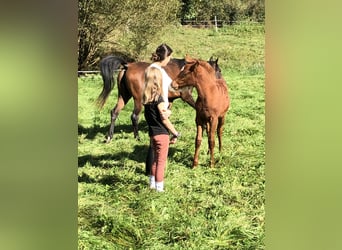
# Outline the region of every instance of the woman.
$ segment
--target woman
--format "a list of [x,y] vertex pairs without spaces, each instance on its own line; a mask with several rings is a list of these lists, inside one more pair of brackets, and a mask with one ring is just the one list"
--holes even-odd
[[[169,147],[169,143],[175,143],[179,134],[174,127],[168,118],[171,112],[167,111],[168,103],[167,95],[168,87],[172,80],[168,82],[168,76],[164,70],[161,67],[166,65],[169,62],[172,52],[167,45],[163,44],[157,48],[156,52],[152,56],[152,60],[156,61],[151,66],[146,69],[145,76],[145,88],[143,94],[143,102],[145,109],[145,116],[149,129],[149,135],[151,139],[152,163],[150,174],[150,188],[155,189],[158,191],[164,191],[164,175],[168,152]],[[170,142],[169,135],[169,130],[173,136]]]
[[171,84],[172,80],[166,72],[162,67],[165,67],[169,62],[171,58],[171,55],[173,51],[167,44],[161,44],[161,45],[157,47],[156,52],[152,54],[151,59],[154,62],[148,67],[154,67],[160,70],[162,74],[162,81],[163,95],[165,107],[165,112],[167,112],[167,116],[168,115],[172,114],[170,110],[168,110],[169,105],[168,96],[168,90]]
[[[165,116],[169,117],[172,111],[168,109],[169,105],[168,96],[168,88],[170,87],[172,80],[168,75],[166,72],[162,67],[166,66],[170,60],[171,59],[171,55],[173,51],[167,44],[161,44],[161,45],[157,47],[156,51],[152,54],[151,59],[153,63],[148,67],[154,67],[158,69],[162,72],[162,78],[163,95],[165,106],[164,113],[163,111],[163,116]],[[151,145],[150,145],[146,159],[145,166],[145,173],[148,177],[149,176],[151,172],[151,168],[153,160],[153,154],[152,150]],[[174,140],[170,142],[172,143],[176,142]]]

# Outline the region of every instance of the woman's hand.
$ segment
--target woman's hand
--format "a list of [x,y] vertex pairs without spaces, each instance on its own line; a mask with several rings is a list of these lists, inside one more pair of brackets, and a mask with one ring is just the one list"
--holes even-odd
[[180,133],[176,132],[178,133],[176,133],[172,136],[170,140],[170,144],[175,144],[177,141],[178,137],[180,137]]

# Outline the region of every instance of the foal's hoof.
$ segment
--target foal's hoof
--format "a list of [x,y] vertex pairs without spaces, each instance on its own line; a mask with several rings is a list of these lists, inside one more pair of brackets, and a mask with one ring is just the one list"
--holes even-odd
[[193,169],[195,169],[198,165],[198,163],[193,163],[192,168]]
[[108,144],[109,143],[111,142],[112,138],[110,137],[108,135],[104,141],[104,143]]

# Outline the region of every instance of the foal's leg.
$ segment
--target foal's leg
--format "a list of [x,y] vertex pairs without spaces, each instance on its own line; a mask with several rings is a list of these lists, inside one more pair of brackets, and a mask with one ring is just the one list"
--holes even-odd
[[199,154],[199,150],[201,145],[203,134],[203,129],[202,125],[198,125],[197,123],[197,133],[195,141],[195,152],[193,161],[193,165],[192,168],[193,168],[197,167],[198,163]]
[[[210,130],[210,122],[206,122],[206,132],[207,136],[209,136]],[[207,155],[208,154],[210,153],[210,148],[208,147]]]
[[187,89],[180,92],[180,96],[182,100],[188,103],[191,107],[195,108],[195,102],[192,96],[192,87],[188,87]]
[[125,103],[122,96],[119,96],[118,101],[116,105],[111,111],[111,123],[108,134],[106,139],[106,143],[108,143],[112,140],[114,131],[115,123],[116,120],[120,112],[125,105]]
[[224,115],[223,117],[220,117],[218,121],[217,136],[218,136],[219,148],[219,152],[221,152],[222,148],[222,140],[223,128],[225,120],[225,119]]
[[210,123],[210,127],[208,137],[208,142],[210,154],[210,167],[213,168],[215,163],[214,161],[214,157],[215,139],[215,134],[218,124],[218,119],[216,118],[211,118]]
[[142,107],[141,100],[138,100],[134,99],[134,109],[132,113],[131,118],[134,134],[134,138],[138,140],[140,140],[138,128],[139,115],[142,109]]

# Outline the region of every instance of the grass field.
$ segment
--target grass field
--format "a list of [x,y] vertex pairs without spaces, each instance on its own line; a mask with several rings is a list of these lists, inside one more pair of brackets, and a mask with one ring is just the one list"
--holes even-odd
[[140,117],[140,141],[134,140],[130,117],[134,102],[130,101],[120,114],[116,122],[114,138],[110,144],[102,143],[109,126],[109,111],[115,105],[117,98],[117,87],[111,94],[103,110],[98,110],[94,103],[102,88],[102,78],[97,75],[78,78],[78,204],[79,210],[78,219],[79,249],[246,249],[264,249],[265,215],[265,123],[264,56],[264,27],[260,25],[242,25],[219,29],[217,33],[213,30],[178,27],[167,30],[163,39],[150,44],[149,52],[142,56],[148,61],[149,55],[160,42],[167,42],[174,50],[174,57],[183,57],[186,53],[207,60],[212,55],[219,58],[219,64],[229,87],[231,99],[231,107],[227,115],[223,137],[223,150],[220,155],[216,146],[215,153],[216,164],[214,169],[208,168],[207,142],[205,136],[202,144],[198,169],[190,169],[194,153],[195,123],[195,111],[180,100],[176,100],[172,108],[173,114],[170,119],[182,135],[176,145],[171,145],[165,179],[165,193],[157,193],[148,189],[148,177],[144,175],[144,164],[149,140],[146,123],[142,113]]

